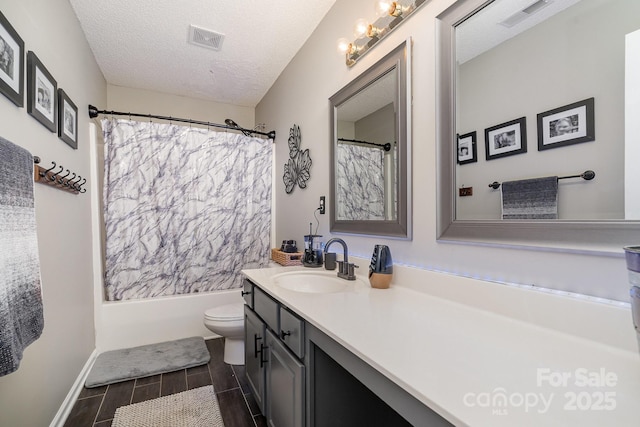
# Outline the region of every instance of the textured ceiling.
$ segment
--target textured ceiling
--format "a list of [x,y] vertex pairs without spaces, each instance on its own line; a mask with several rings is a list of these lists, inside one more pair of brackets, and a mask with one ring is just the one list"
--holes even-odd
[[[103,1],[70,0],[99,66],[108,84],[150,90],[237,105],[253,107],[258,103],[335,2],[335,0],[287,1],[279,0],[238,0],[234,1],[212,0],[116,0]],[[205,29],[224,34],[221,50],[216,51],[188,43],[189,28],[191,24]]]

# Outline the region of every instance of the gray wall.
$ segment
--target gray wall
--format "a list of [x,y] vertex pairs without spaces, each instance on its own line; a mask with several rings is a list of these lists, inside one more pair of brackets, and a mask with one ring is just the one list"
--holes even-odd
[[[462,134],[476,130],[478,139],[478,162],[457,166],[457,183],[475,187],[473,196],[458,198],[457,219],[500,219],[500,192],[489,188],[488,183],[553,175],[574,175],[590,169],[597,173],[594,181],[570,180],[560,181],[558,206],[560,219],[624,219],[624,122],[624,35],[637,27],[640,13],[640,2],[616,0],[581,2],[528,31],[461,65],[459,69],[459,110],[457,131]],[[537,147],[536,114],[591,97],[595,97],[595,141],[540,151]],[[484,129],[524,116],[526,120],[528,153],[486,161]]]
[[[336,39],[349,36],[355,20],[363,16],[374,18],[371,2],[367,0],[338,0],[300,51],[289,64],[256,108],[256,120],[266,122],[281,135],[286,135],[294,122],[301,127],[304,148],[310,148],[312,160],[311,177],[305,190],[286,194],[281,178],[276,177],[274,193],[276,200],[276,242],[285,239],[302,240],[310,222],[315,223],[313,212],[320,196],[329,194],[330,127],[328,98],[408,37],[413,39],[412,59],[413,109],[412,116],[413,158],[413,241],[346,235],[342,236],[349,245],[350,253],[370,258],[374,244],[388,244],[395,262],[427,269],[438,270],[485,279],[541,286],[628,301],[626,268],[622,253],[611,255],[565,253],[465,244],[440,243],[436,241],[436,93],[435,60],[436,56],[435,17],[452,4],[454,0],[431,0],[386,38],[379,43],[351,69],[345,65],[343,56],[336,53]],[[288,155],[287,139],[279,137],[276,143],[276,170],[281,171]],[[329,215],[320,216],[319,234],[323,234],[325,241],[332,236],[329,230]]]
[[[0,426],[48,426],[95,347],[91,251],[91,222],[90,199],[92,182],[89,182],[89,191],[81,195],[75,195],[35,183],[36,214],[43,293],[45,326],[42,337],[27,348],[19,370],[0,379]],[[25,42],[25,51],[33,50],[79,109],[78,150],[72,149],[28,114],[26,108],[19,108],[0,95],[0,135],[42,158],[43,166],[50,167],[52,159],[85,177],[89,176],[89,145],[87,107],[89,103],[104,106],[106,102],[106,83],[99,70],[68,0],[3,0],[0,9]]]

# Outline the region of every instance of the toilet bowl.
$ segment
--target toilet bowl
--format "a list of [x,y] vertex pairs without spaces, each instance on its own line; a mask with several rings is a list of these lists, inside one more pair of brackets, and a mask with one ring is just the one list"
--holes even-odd
[[214,307],[205,311],[204,316],[204,324],[208,329],[224,338],[224,362],[228,364],[237,365],[244,365],[244,323],[243,302]]

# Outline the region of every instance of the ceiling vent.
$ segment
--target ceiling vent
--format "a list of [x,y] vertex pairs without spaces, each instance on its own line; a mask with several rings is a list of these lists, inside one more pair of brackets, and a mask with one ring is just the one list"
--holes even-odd
[[189,30],[189,43],[207,48],[218,51],[220,50],[224,39],[224,34],[219,33],[192,25],[190,25]]
[[550,4],[553,0],[538,0],[533,3],[527,7],[517,12],[499,23],[499,24],[504,26],[510,28],[514,26]]

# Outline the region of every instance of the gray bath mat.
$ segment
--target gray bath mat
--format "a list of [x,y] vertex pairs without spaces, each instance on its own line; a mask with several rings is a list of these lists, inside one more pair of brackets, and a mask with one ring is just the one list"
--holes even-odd
[[224,427],[217,400],[212,386],[207,386],[171,395],[118,408],[111,427]]
[[172,341],[119,350],[104,352],[98,356],[84,385],[89,388],[178,370],[201,365],[207,363],[210,357],[207,347],[202,337],[191,337]]

